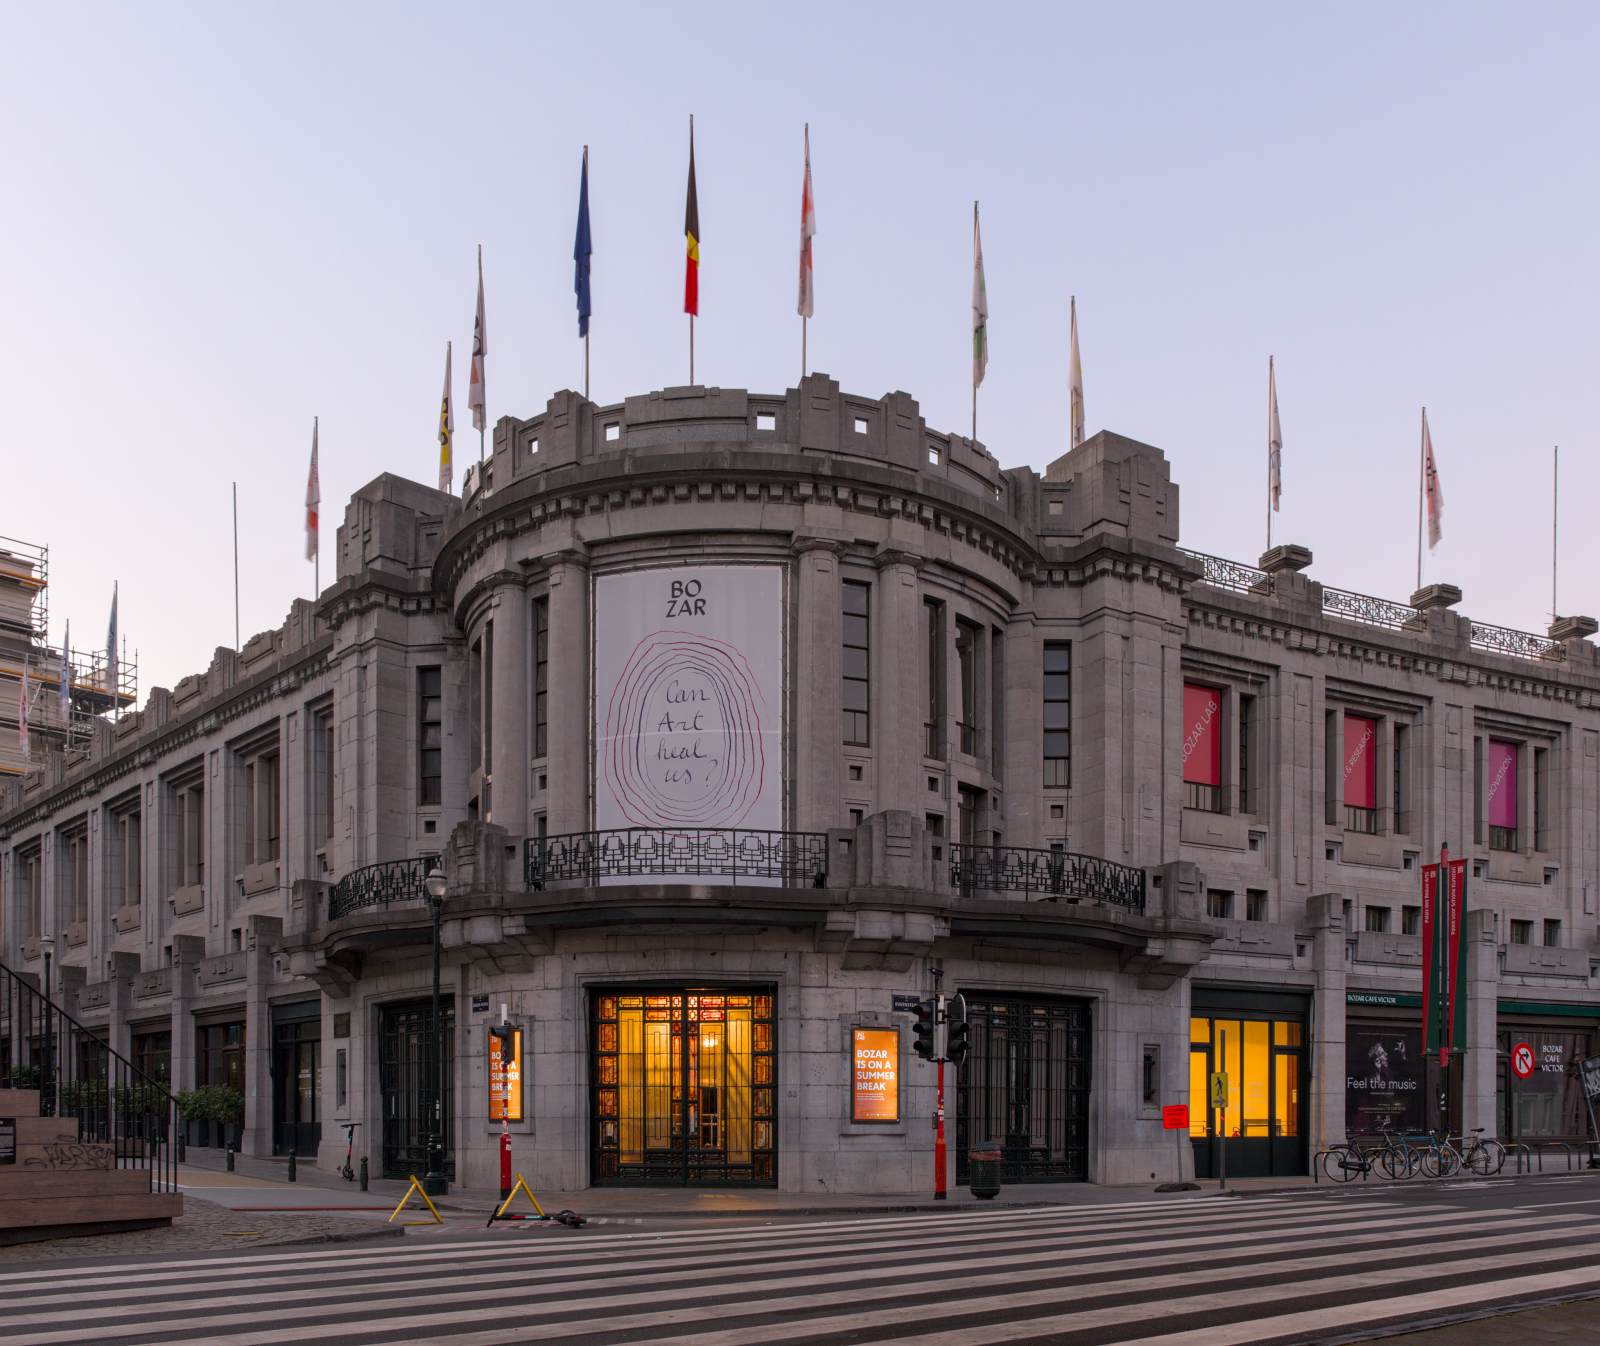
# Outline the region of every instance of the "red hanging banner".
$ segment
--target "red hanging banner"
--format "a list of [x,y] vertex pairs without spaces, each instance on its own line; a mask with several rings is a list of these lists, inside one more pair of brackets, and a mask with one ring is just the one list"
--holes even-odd
[[1375,745],[1377,721],[1372,718],[1346,714],[1343,720],[1344,757],[1343,796],[1345,805],[1369,810],[1376,808],[1376,758]]
[[1182,778],[1184,782],[1212,786],[1221,786],[1221,693],[1218,689],[1185,683],[1183,691],[1184,725]]

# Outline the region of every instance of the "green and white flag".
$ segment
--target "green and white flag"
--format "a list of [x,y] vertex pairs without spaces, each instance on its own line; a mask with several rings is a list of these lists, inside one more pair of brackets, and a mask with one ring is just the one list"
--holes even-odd
[[988,358],[987,303],[977,201],[974,205],[973,266],[972,296],[973,352],[972,378],[974,391],[983,382]]

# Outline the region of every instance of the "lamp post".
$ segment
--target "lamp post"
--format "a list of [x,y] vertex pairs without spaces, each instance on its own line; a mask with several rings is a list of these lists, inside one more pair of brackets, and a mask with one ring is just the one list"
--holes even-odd
[[40,1101],[45,1115],[55,1116],[56,1111],[53,1103],[54,1063],[53,1026],[51,1007],[51,964],[54,940],[51,935],[41,935],[38,940],[43,956],[43,1025],[44,1053],[40,1079]]
[[424,1191],[431,1196],[446,1195],[447,1185],[443,1162],[443,1103],[445,1083],[442,1045],[440,952],[441,948],[440,928],[442,911],[446,894],[446,879],[441,870],[435,866],[425,878],[425,887],[432,914],[432,1014],[431,1018],[433,1081],[433,1109],[427,1149],[427,1171],[423,1180]]

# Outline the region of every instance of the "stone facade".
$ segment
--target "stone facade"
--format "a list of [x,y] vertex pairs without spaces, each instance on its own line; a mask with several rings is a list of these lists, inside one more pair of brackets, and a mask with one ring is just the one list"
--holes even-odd
[[[1276,1014],[1304,1033],[1271,1096],[1297,1116],[1274,1170],[1345,1134],[1351,1023],[1415,1024],[1421,941],[1410,930],[1421,864],[1446,843],[1472,867],[1468,1043],[1453,1077],[1452,1124],[1497,1126],[1507,1024],[1594,1026],[1600,664],[1583,618],[1539,638],[1471,623],[1445,585],[1398,605],[1321,587],[1299,547],[1241,566],[1181,550],[1177,489],[1161,451],[1105,432],[1036,472],[1001,468],[980,443],[928,429],[909,395],[856,398],[815,374],[780,396],[702,387],[668,389],[605,408],[563,391],[532,419],[497,424],[492,455],[462,500],[386,475],[353,496],[338,535],[338,579],[318,600],[211,665],[0,797],[0,883],[4,961],[37,977],[39,934],[55,935],[60,988],[74,1012],[136,1060],[165,1031],[173,1087],[237,1079],[247,1098],[242,1148],[263,1154],[316,1140],[318,1163],[342,1162],[346,1120],[379,1169],[408,1063],[393,1007],[427,1002],[433,925],[420,880],[435,858],[448,883],[439,923],[451,1042],[454,1173],[461,1182],[494,1186],[499,1125],[488,1117],[487,1029],[504,1015],[524,1032],[524,1119],[510,1124],[518,1165],[538,1190],[600,1182],[597,995],[702,988],[774,995],[773,1181],[786,1190],[921,1192],[932,1175],[933,1068],[916,1059],[899,995],[959,990],[986,1013],[983,1052],[1016,1050],[1016,1015],[1072,1005],[1068,1046],[1038,1047],[1032,1104],[1072,1110],[1071,1118],[970,1113],[967,1125],[1016,1131],[1028,1162],[1071,1150],[1047,1175],[1123,1183],[1188,1176],[1207,1152],[1162,1130],[1161,1105],[1191,1100],[1191,1018]],[[806,864],[755,881],[717,872],[585,872],[605,782],[597,780],[596,584],[605,576],[719,564],[770,565],[782,572],[781,830]],[[900,1026],[900,1120],[852,1121],[850,1030]],[[1185,779],[1185,683],[1216,695],[1221,780],[1197,793]],[[1490,828],[1480,782],[1489,752],[1517,754],[1521,829]],[[1358,807],[1341,763],[1345,717],[1369,724],[1378,798]],[[847,611],[845,585],[866,596],[869,637]],[[973,1068],[949,1121],[989,1086]],[[87,845],[87,902],[67,872]],[[1070,661],[1069,685],[1046,674],[1048,657]]]

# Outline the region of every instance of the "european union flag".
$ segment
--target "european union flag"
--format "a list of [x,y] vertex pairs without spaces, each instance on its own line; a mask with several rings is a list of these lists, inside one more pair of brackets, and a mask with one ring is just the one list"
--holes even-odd
[[580,187],[580,197],[574,251],[575,275],[574,280],[580,337],[587,337],[592,308],[590,278],[592,246],[588,199],[587,150],[585,146]]

